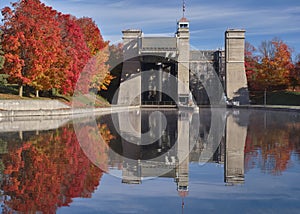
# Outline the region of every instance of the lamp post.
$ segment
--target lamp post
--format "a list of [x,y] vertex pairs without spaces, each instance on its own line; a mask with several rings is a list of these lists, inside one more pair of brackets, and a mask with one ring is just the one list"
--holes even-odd
[[264,106],[268,105],[267,104],[267,89],[265,87],[264,94]]

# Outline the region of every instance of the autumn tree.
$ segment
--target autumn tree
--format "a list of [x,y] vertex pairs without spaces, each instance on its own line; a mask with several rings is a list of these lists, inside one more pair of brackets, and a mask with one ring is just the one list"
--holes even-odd
[[83,73],[84,76],[80,79],[82,83],[79,84],[85,85],[89,80],[89,88],[95,91],[107,90],[107,87],[110,83],[113,77],[109,72],[109,65],[106,63],[109,57],[109,49],[108,51],[109,41],[104,41],[100,31],[96,24],[92,19],[87,17],[84,17],[77,20],[77,22],[81,29],[84,35],[84,39],[92,57],[89,61],[84,70]]
[[69,15],[59,14],[58,19],[60,24],[62,44],[64,45],[64,56],[61,60],[62,62],[61,66],[64,71],[65,75],[65,80],[62,86],[62,92],[71,94],[74,92],[76,85],[81,73],[88,61],[91,56],[90,52],[88,48],[84,39],[84,35],[81,29],[76,20],[76,17]]
[[257,84],[256,77],[257,79],[258,65],[258,58],[254,53],[256,52],[256,48],[248,42],[246,42],[245,45],[245,66],[246,74],[248,82],[248,86],[250,91],[257,90],[259,89],[259,86]]
[[38,96],[39,90],[48,90],[54,87],[53,84],[57,71],[55,66],[52,65],[56,63],[57,58],[61,53],[60,33],[59,24],[56,18],[56,11],[51,8],[46,6],[38,0],[23,0],[12,4],[13,10],[7,6],[1,11],[4,18],[3,30],[4,34],[3,39],[3,48],[6,60],[4,66],[4,70],[9,76],[11,83],[15,83],[19,85],[19,93],[22,97],[22,90],[24,85],[28,85],[34,87],[36,90],[36,96]]
[[3,33],[0,28],[0,72],[3,68],[4,62],[5,61],[4,54],[2,47],[2,37]]
[[110,76],[114,77],[111,81],[107,88],[107,90],[104,90],[100,91],[100,95],[105,98],[111,103],[115,94],[118,89],[120,85],[124,57],[123,56],[123,44],[121,43],[117,43],[119,44],[114,45],[116,44],[109,45],[109,57],[107,63],[108,66],[109,64],[109,68]]
[[290,78],[290,73],[293,68],[293,64],[291,59],[291,55],[292,51],[290,47],[281,40],[275,39],[268,42],[263,42],[259,48],[261,55],[261,61],[260,65],[258,69],[258,74],[256,80],[259,85],[269,90],[284,89],[289,88]]
[[0,84],[5,84],[7,83],[7,79],[8,75],[6,74],[4,74],[3,69],[2,71],[4,64],[5,60],[4,53],[2,47],[2,37],[3,33],[0,28]]
[[96,55],[99,51],[104,49],[104,48],[108,46],[109,42],[104,40],[101,34],[100,30],[96,24],[92,19],[87,17],[83,17],[76,20],[77,23],[80,27],[83,33],[85,42],[86,42],[87,46],[89,49],[90,53],[92,56]]
[[296,59],[295,66],[294,64],[294,69],[292,70],[290,78],[291,80],[291,85],[294,91],[297,86],[300,86],[300,54],[299,54]]
[[83,82],[79,83],[85,86],[85,91],[89,91],[91,87],[97,90],[106,89],[112,78],[108,72],[108,66],[106,62],[108,58],[108,52],[104,49],[109,45],[103,39],[99,29],[93,20],[85,17],[80,19],[70,15],[59,13],[51,8],[44,5],[38,0],[23,0],[12,4],[12,8],[6,7],[2,9],[3,21],[3,48],[5,55],[4,71],[9,75],[9,81],[20,86],[19,94],[22,96],[22,90],[25,85],[30,86],[36,89],[36,96],[40,90],[48,90],[53,89],[64,94],[73,94],[79,78],[83,72]]
[[[91,89],[95,91],[95,92],[103,90],[107,90],[107,84],[108,86],[113,78],[109,73],[109,67],[106,63],[108,59],[108,48],[104,48],[104,49],[100,51],[89,60],[82,73],[81,79],[79,84],[83,84],[83,87],[87,82],[88,89]],[[88,90],[83,90],[84,93],[88,92]]]

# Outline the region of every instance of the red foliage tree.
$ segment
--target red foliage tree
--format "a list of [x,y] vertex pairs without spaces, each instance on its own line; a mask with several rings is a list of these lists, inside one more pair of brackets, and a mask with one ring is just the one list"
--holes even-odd
[[297,58],[296,62],[294,66],[294,68],[291,73],[291,85],[293,90],[295,90],[298,85],[299,88],[300,84],[300,55],[298,55]]
[[104,41],[99,29],[95,23],[92,19],[87,17],[84,17],[77,20],[77,22],[82,30],[84,35],[84,39],[92,57],[84,69],[82,73],[82,77],[80,79],[80,85],[78,88],[82,93],[87,93],[89,89],[93,89],[97,91],[103,90],[107,90],[107,87],[110,83],[113,77],[109,72],[109,67],[107,63],[109,56],[108,47],[110,42]]
[[[266,89],[269,91],[288,88],[290,84],[290,74],[294,67],[291,58],[292,49],[286,44],[281,40],[275,38],[271,41],[264,41],[259,48],[260,54],[259,58],[260,58],[259,62],[255,66],[255,61],[250,67],[254,65],[254,69],[248,67],[248,76],[252,86],[257,90],[262,90]],[[253,72],[249,71],[252,70]],[[246,57],[247,60],[247,54]]]
[[62,64],[62,68],[64,69],[66,75],[64,83],[62,86],[62,93],[68,93],[72,94],[75,89],[78,80],[83,69],[91,56],[88,48],[84,39],[84,35],[80,27],[77,23],[75,17],[68,15],[59,14],[59,17],[61,32],[62,43],[64,44],[65,59],[65,63]]
[[256,48],[248,42],[246,42],[245,45],[245,66],[246,74],[248,82],[248,86],[250,91],[258,90],[259,88],[256,81],[258,69],[258,59],[254,54],[254,53],[256,50]]
[[33,87],[37,90],[48,90],[54,87],[53,82],[56,78],[57,71],[55,66],[53,66],[57,61],[57,56],[61,54],[62,49],[61,49],[59,24],[55,17],[57,13],[51,7],[47,7],[38,0],[22,0],[19,2],[12,4],[14,11],[7,7],[2,10],[2,14],[4,18],[3,30],[4,34],[3,39],[3,47],[5,54],[6,61],[4,65],[4,70],[10,77],[11,82],[19,84],[20,88],[20,95],[22,95],[22,85],[28,85]]
[[77,19],[77,22],[81,29],[83,33],[85,42],[86,42],[87,46],[89,49],[92,56],[96,55],[98,52],[108,46],[109,42],[108,41],[104,41],[99,28],[98,27],[92,19],[87,17],[85,17]]

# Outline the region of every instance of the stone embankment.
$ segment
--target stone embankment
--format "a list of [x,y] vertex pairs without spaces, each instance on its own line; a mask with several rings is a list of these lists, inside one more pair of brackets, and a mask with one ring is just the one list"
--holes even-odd
[[73,119],[84,117],[92,117],[94,116],[131,110],[137,109],[139,107],[131,106],[126,106],[120,107],[120,106],[101,108],[95,108],[91,107],[87,108],[72,108],[59,101],[55,100],[0,100],[0,132],[8,132],[37,131],[55,129],[69,122]]
[[73,116],[77,115],[98,114],[110,113],[137,108],[135,107],[127,107],[129,106],[124,107],[116,106],[118,107],[95,108],[92,106],[84,108],[73,108],[57,100],[0,100],[0,118],[7,117],[22,117],[41,116],[45,117],[54,116]]

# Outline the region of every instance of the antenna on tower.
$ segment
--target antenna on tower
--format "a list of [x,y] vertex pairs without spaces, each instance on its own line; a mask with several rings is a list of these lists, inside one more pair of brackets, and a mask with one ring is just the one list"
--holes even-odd
[[186,0],[183,0],[183,17],[185,17],[186,6],[185,1]]

